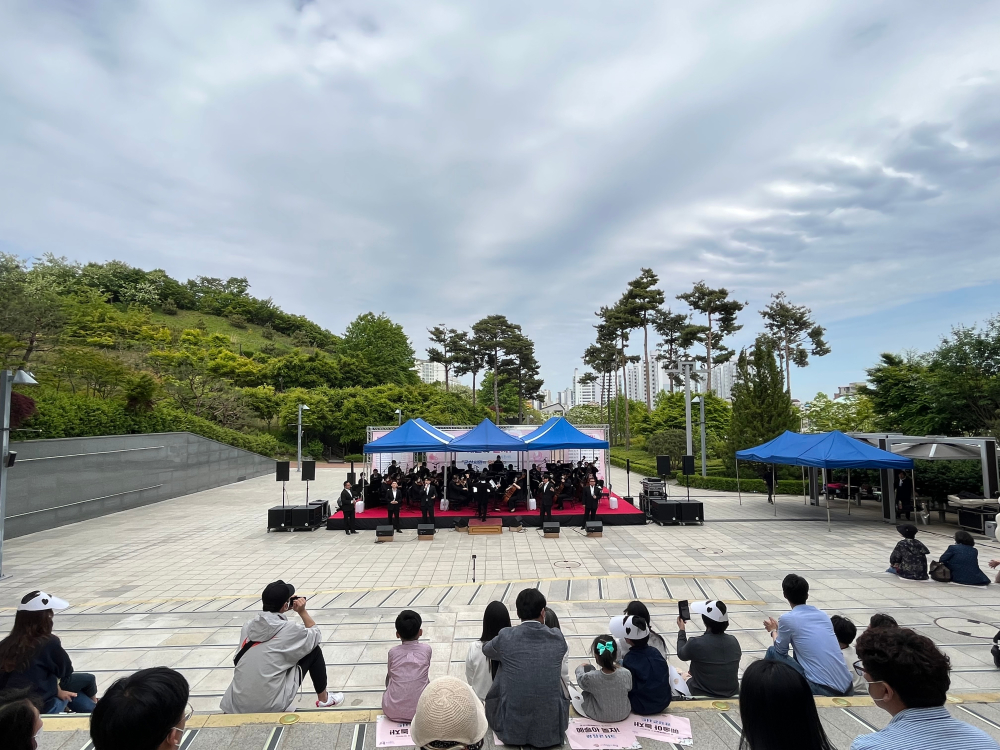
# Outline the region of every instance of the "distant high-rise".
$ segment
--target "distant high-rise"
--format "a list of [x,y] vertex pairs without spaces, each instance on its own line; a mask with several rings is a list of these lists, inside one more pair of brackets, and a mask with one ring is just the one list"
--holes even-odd
[[420,379],[424,383],[445,382],[445,369],[443,364],[420,359],[414,359],[414,369]]

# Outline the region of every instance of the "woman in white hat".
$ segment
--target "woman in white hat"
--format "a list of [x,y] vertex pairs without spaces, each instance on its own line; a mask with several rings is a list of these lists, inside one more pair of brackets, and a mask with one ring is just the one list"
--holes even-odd
[[74,673],[72,663],[59,638],[52,633],[54,611],[64,610],[70,605],[65,601],[41,591],[33,591],[24,596],[18,605],[13,627],[10,634],[0,642],[0,689],[30,687],[43,705],[43,713],[61,713],[68,707],[76,713],[90,713],[96,704],[97,686],[93,675],[85,673]]
[[483,746],[488,727],[483,705],[469,685],[454,677],[444,676],[431,681],[421,694],[410,729],[410,738],[415,746],[424,750],[480,750]]

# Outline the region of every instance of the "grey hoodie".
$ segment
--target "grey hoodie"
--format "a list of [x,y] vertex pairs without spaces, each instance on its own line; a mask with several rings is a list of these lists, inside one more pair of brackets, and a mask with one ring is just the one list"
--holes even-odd
[[247,650],[235,668],[233,680],[222,699],[220,709],[226,713],[260,713],[289,711],[293,708],[302,678],[296,663],[319,645],[322,633],[318,627],[306,628],[298,622],[290,622],[283,613],[262,612],[242,627],[240,643],[250,640],[260,643]]

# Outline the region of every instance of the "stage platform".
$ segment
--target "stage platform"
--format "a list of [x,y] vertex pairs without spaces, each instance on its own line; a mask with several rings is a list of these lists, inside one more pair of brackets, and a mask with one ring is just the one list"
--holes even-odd
[[[607,496],[599,504],[597,518],[607,526],[624,525],[644,525],[646,521],[645,514],[640,510],[616,495],[618,499],[618,509],[611,510]],[[539,510],[529,511],[520,505],[512,514],[505,509],[496,511],[490,510],[487,517],[501,519],[505,527],[509,525],[514,516],[520,516],[525,527],[541,527]],[[355,527],[359,530],[373,530],[378,526],[388,524],[386,506],[381,505],[357,514]],[[452,529],[459,519],[477,518],[474,506],[456,510],[442,511],[435,507],[435,528]],[[553,519],[565,527],[583,527],[584,511],[582,503],[567,503],[564,510],[553,510]],[[400,523],[403,529],[416,529],[421,520],[420,510],[415,506],[408,509],[404,503],[400,516]],[[328,530],[344,530],[343,513],[339,511],[328,518],[327,525]]]

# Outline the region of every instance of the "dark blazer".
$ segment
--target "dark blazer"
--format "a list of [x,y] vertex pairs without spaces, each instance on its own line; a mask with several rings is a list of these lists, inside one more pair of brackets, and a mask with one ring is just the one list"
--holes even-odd
[[56,698],[59,682],[73,674],[73,667],[69,656],[62,646],[58,637],[50,635],[35,652],[25,670],[11,673],[0,671],[0,683],[6,683],[5,687],[12,689],[30,687],[35,695],[40,699],[43,706],[47,706]]
[[395,497],[393,497],[393,492],[390,488],[386,488],[383,493],[383,497],[386,503],[392,502],[394,499],[398,504],[404,501],[404,494],[402,490],[397,487],[395,493]]
[[421,503],[434,503],[438,498],[438,493],[437,489],[434,485],[420,487],[418,496]]
[[561,631],[549,628],[537,621],[526,621],[515,627],[503,628],[497,637],[482,646],[483,654],[501,665],[485,699],[485,710],[489,725],[506,744],[544,748],[562,744],[569,717],[569,697],[561,677],[562,663],[568,647]]
[[355,509],[353,500],[354,500],[353,494],[346,488],[342,490],[339,500],[339,507],[346,513],[353,513]]
[[975,547],[957,543],[948,547],[946,551],[940,556],[940,562],[944,564],[950,569],[952,582],[969,585],[984,585],[990,583],[990,578],[980,569],[978,561],[978,551]]
[[553,505],[554,501],[556,487],[551,481],[546,485],[543,483],[539,488],[541,492],[541,505],[545,507],[549,507]]

